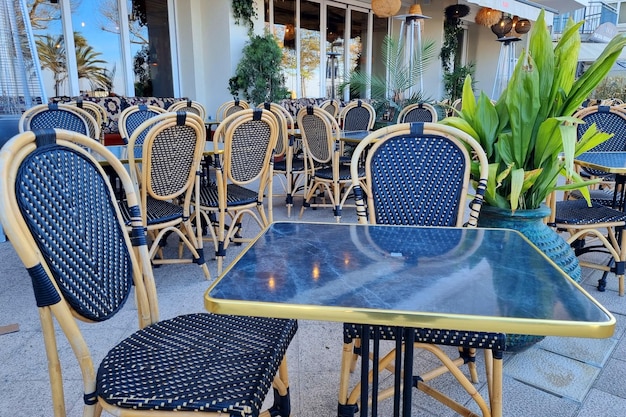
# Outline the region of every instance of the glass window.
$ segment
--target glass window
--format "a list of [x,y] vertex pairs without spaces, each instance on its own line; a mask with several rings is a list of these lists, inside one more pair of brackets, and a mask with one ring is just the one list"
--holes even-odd
[[[298,88],[298,77],[296,47],[296,24],[295,13],[296,1],[280,1],[274,3],[274,23],[273,32],[283,50],[283,64],[285,71],[285,75],[286,87],[290,90],[292,97],[296,97]],[[269,18],[269,10],[266,14],[266,22]]]
[[69,95],[67,65],[65,53],[65,47],[63,39],[63,30],[61,20],[61,10],[59,4],[29,0],[27,3],[27,11],[31,19],[31,23],[39,60],[42,70],[43,83],[48,97],[53,97],[65,95]]
[[[352,10],[351,13],[351,27],[349,43],[349,55],[348,68],[349,72],[356,71],[362,72],[367,70],[368,59],[367,54],[369,41],[368,36],[368,14],[360,11]],[[351,98],[365,98],[367,95],[367,91],[351,91]]]
[[97,8],[94,3],[77,0],[71,0],[72,10],[72,21],[77,59],[78,79],[81,92],[86,95],[92,95],[103,96],[115,91],[119,94],[124,93],[122,59],[120,46],[118,0],[107,0],[98,2]]
[[131,42],[131,53],[133,61],[133,70],[135,77],[135,95],[139,97],[155,96],[160,97],[173,97],[173,80],[167,0],[128,0],[130,38]]
[[626,2],[620,2],[619,5],[618,24],[626,24]]
[[321,68],[320,62],[321,52],[320,11],[320,4],[309,1],[303,0],[301,2],[300,27],[300,45],[301,49],[299,54],[300,82],[299,97],[323,97],[320,90]]
[[344,79],[345,58],[344,45],[346,9],[330,6],[328,6],[327,11],[326,48],[326,53],[327,57],[326,64],[326,86],[325,97],[336,98],[336,92],[338,85],[342,83]]

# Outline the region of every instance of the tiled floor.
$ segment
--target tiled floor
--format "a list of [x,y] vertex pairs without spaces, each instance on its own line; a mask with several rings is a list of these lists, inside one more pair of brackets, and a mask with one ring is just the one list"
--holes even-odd
[[[604,340],[549,337],[521,354],[506,354],[504,368],[504,416],[551,417],[626,416],[626,342],[623,336],[626,325],[626,299],[618,296],[616,279],[610,277],[607,292],[599,293],[594,287],[600,273],[585,269],[583,286],[616,316],[618,324],[614,337]],[[0,417],[28,416],[52,416],[46,362],[38,316],[30,286],[30,280],[9,242],[0,244],[0,325],[19,323],[20,331],[0,336]],[[312,417],[337,415],[338,374],[342,343],[340,323],[301,321],[298,333],[288,352],[292,398],[293,416]],[[192,265],[168,265],[155,269],[162,319],[183,313],[203,311],[203,295],[208,285],[199,268]],[[137,328],[134,305],[130,301],[116,317],[104,325],[105,331],[90,330],[90,325],[81,325],[95,347],[94,356],[98,361],[109,348]],[[66,383],[66,403],[69,416],[82,416],[82,390],[75,360],[65,340],[61,337],[59,343],[63,358],[63,370]],[[417,391],[414,397],[414,414],[422,416],[451,416],[455,413]],[[478,413],[478,407],[471,403],[448,374],[434,381],[432,385],[459,400]],[[306,209],[302,221],[334,222],[330,209]],[[280,197],[275,197],[274,220],[286,219],[286,211]],[[422,352],[417,355],[416,368],[433,365],[433,358]],[[355,222],[356,218],[353,208],[345,208],[342,222]],[[381,416],[390,415],[390,400],[381,404]],[[228,252],[228,263],[232,260],[239,249],[233,246]],[[476,388],[486,397],[484,377]],[[247,234],[254,235],[259,229],[248,224]],[[214,260],[208,264],[214,278],[217,274]],[[298,220],[298,209],[294,209],[291,219]],[[478,363],[481,370],[483,362],[479,354]]]

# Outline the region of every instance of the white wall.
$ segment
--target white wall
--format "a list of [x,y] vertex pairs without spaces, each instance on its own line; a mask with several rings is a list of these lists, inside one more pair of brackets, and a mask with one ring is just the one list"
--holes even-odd
[[[233,99],[228,90],[228,81],[233,75],[240,59],[242,50],[248,38],[246,28],[235,24],[231,14],[231,1],[177,0],[176,6],[181,96],[186,96],[203,104],[207,110],[207,114],[215,119],[217,107],[224,102]],[[256,0],[260,21],[256,26],[257,31],[263,32],[262,16],[263,6],[262,0]]]

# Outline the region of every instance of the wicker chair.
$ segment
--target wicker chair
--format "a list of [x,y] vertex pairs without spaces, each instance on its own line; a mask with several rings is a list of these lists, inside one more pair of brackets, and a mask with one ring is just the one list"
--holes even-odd
[[415,103],[407,106],[402,109],[398,115],[397,121],[400,125],[402,123],[423,122],[437,122],[438,118],[438,114],[436,109],[431,105],[427,103]]
[[168,112],[175,112],[181,110],[191,112],[197,114],[204,121],[207,115],[205,107],[200,103],[196,101],[190,100],[186,100],[180,101],[174,103],[169,107],[167,109]]
[[[592,124],[595,124],[598,130],[609,133],[613,133],[613,137],[586,152],[619,151],[626,151],[626,110],[617,106],[591,106],[581,110],[574,114],[574,116],[586,122],[577,126],[577,136],[579,141]],[[614,202],[615,191],[615,176],[599,170],[583,167],[580,170],[582,175],[593,178],[599,177],[603,179],[602,183],[590,190],[591,202],[607,206],[612,206]],[[568,194],[568,198],[577,199],[582,198],[582,194],[577,190]],[[625,182],[622,177],[620,182]],[[618,188],[618,192],[623,191]]]
[[224,103],[217,109],[216,116],[216,121],[221,122],[229,116],[236,112],[250,108],[249,103],[243,100],[232,100]]
[[[71,101],[64,104],[71,106],[74,106],[83,110],[89,113],[93,117],[100,129],[100,134],[103,135],[103,130],[104,126],[108,123],[108,118],[106,110],[101,106],[95,103],[90,101],[85,101],[80,98],[75,101]],[[103,143],[103,140],[100,141]]]
[[329,100],[322,101],[319,105],[318,107],[326,111],[335,119],[337,119],[341,107],[341,103],[339,100],[333,99],[327,99]]
[[[473,138],[458,129],[432,123],[410,123],[391,126],[377,131],[361,141],[352,156],[352,179],[359,223],[453,227],[476,227],[487,182],[488,162],[483,150]],[[416,342],[413,347],[428,351],[441,361],[442,366],[423,375],[413,377],[417,388],[427,393],[462,415],[475,415],[427,383],[444,372],[450,372],[475,400],[484,416],[491,415],[486,403],[476,392],[472,382],[477,382],[477,373],[474,361],[475,348],[490,346],[485,350],[486,364],[493,367],[494,373],[488,368],[487,373],[492,401],[501,396],[501,380],[494,383],[491,377],[501,378],[502,351],[505,347],[503,338],[496,334],[458,331],[440,331],[430,328],[412,328]],[[374,369],[394,371],[393,358],[401,347],[395,329],[385,326],[344,324],[344,343],[339,394],[340,415],[352,415],[360,398],[363,407],[363,398],[359,384],[349,393],[349,377],[360,355],[367,358],[369,346],[361,343],[362,339],[377,338],[396,341],[396,349],[384,357]],[[475,178],[476,188],[474,197],[470,203],[466,201],[470,183],[472,159],[478,164],[479,178]],[[386,254],[408,253],[417,246],[399,240],[393,248],[385,248]],[[438,345],[459,346],[460,357],[453,361]],[[445,229],[441,229],[441,240],[453,250],[455,242],[446,240]],[[470,380],[458,368],[465,363],[469,364]],[[365,182],[358,168],[359,161],[365,159]],[[376,401],[391,396],[391,391],[376,394]],[[428,248],[421,248],[422,253],[411,257],[423,256],[428,263]]]
[[338,123],[341,128],[348,131],[367,130],[372,130],[376,117],[375,109],[371,105],[360,100],[356,100],[347,104],[341,111],[339,115]]
[[[216,229],[209,227],[215,246],[219,274],[222,270],[225,254],[230,242],[242,243],[251,241],[241,237],[242,219],[248,214],[262,229],[273,221],[272,204],[272,157],[279,135],[278,121],[271,111],[259,109],[245,109],[230,115],[217,128],[213,142],[215,149],[214,165],[216,177],[215,182],[207,182],[201,188],[199,211],[207,224],[214,225]],[[218,148],[223,145],[224,152],[220,153]],[[226,225],[227,216],[231,223]],[[255,189],[247,188],[254,185]]]
[[[131,106],[121,111],[119,118],[119,128],[120,134],[124,143],[128,144],[131,136],[139,126],[147,120],[157,116],[166,112],[166,110],[159,107],[145,104],[141,104],[137,105]],[[143,142],[147,130],[144,130],[141,135],[136,138],[135,143],[140,149]]]
[[54,128],[63,129],[83,134],[91,137],[95,139],[99,139],[99,128],[95,120],[86,112],[78,108],[64,104],[54,103],[49,103],[35,106],[25,111],[21,117],[18,126],[19,132],[23,132],[31,130]]
[[[307,207],[332,207],[336,222],[340,222],[342,209],[353,187],[351,179],[349,165],[341,163],[340,129],[335,119],[331,118],[328,113],[320,108],[310,106],[300,109],[297,116],[297,122],[301,132],[305,155],[308,160],[308,166],[311,170],[311,179],[300,214],[301,218]],[[315,201],[321,197],[330,199],[329,203]],[[315,198],[314,202],[310,201]]]
[[[271,415],[289,416],[288,379],[285,352],[297,328],[296,321],[208,314],[191,314],[160,321],[155,286],[137,194],[132,182],[123,165],[101,144],[83,135],[67,131],[49,129],[16,135],[0,152],[0,220],[22,262],[31,275],[44,338],[52,393],[51,416],[62,417],[66,415],[64,389],[84,390],[84,416],[97,417],[103,410],[112,415],[136,416],[155,415],[175,410],[177,416],[190,416],[195,410],[213,416],[224,415],[257,416],[270,386],[274,386],[275,398]],[[128,299],[135,297],[140,329],[109,350],[99,365],[94,362],[88,340],[83,337],[83,328],[97,335],[107,331],[105,322],[115,317]],[[126,230],[109,182],[93,154],[98,154],[116,170],[128,193],[126,197],[132,213],[132,234]],[[75,355],[83,380],[63,379],[59,359],[57,338],[65,336]],[[91,346],[98,356],[104,347],[101,341]],[[63,180],[51,188],[50,178],[63,176]]]
[[[196,203],[200,188],[200,165],[205,147],[206,133],[203,121],[196,114],[180,111],[176,113],[164,113],[146,121],[136,128],[129,141],[129,147],[134,150],[138,140],[143,137],[141,157],[129,157],[129,168],[131,177],[139,186],[142,221],[147,225],[148,234],[153,239],[149,252],[150,258],[154,264],[162,264],[192,262],[201,266],[207,279],[211,277],[204,258],[202,240],[202,230],[198,217],[195,232],[191,220],[192,200]],[[169,259],[164,257],[162,248],[171,232],[177,234],[180,238],[178,259]],[[184,246],[192,253],[193,259],[181,259]],[[125,214],[125,218],[130,218],[127,204],[123,200],[119,202]],[[194,213],[199,209],[197,202],[193,208]]]
[[293,195],[298,189],[303,189],[306,195],[306,178],[307,168],[306,159],[302,158],[297,155],[297,150],[294,136],[290,132],[290,127],[294,126],[294,120],[290,113],[283,107],[277,104],[265,102],[259,105],[258,108],[262,108],[271,112],[276,116],[279,128],[279,136],[274,156],[273,170],[273,174],[281,179],[286,197],[287,216],[291,217],[291,210],[293,206]]

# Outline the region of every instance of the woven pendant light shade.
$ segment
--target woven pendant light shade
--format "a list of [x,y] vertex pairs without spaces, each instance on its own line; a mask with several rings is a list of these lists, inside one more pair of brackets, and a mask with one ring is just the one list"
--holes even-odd
[[480,9],[475,18],[475,23],[485,26],[490,27],[494,25],[499,22],[502,17],[502,12],[494,9],[484,7]]
[[497,23],[491,26],[491,31],[499,37],[497,38],[502,38],[506,36],[510,32],[512,31],[513,27],[513,20],[508,17],[502,17]]
[[401,6],[401,0],[372,0],[371,7],[372,5],[372,10],[376,16],[381,18],[385,18],[393,16],[400,10]]
[[521,18],[523,19],[518,19],[518,20],[515,25],[514,30],[519,34],[524,34],[530,31],[531,27],[531,23],[529,19]]
[[414,4],[410,6],[408,15],[422,15],[422,11],[421,6],[420,4]]

